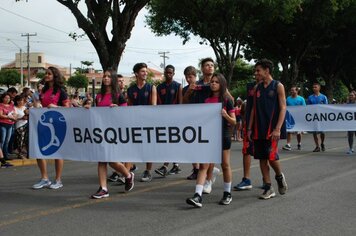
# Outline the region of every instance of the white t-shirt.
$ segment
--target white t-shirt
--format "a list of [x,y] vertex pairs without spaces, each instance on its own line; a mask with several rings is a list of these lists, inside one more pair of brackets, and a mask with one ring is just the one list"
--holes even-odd
[[15,125],[16,127],[16,129],[21,127],[27,124],[28,122],[28,120],[26,120],[20,119],[25,115],[24,110],[25,112],[26,108],[24,105],[22,108],[19,108],[15,106],[15,110],[17,114],[17,119],[19,120],[17,120]]

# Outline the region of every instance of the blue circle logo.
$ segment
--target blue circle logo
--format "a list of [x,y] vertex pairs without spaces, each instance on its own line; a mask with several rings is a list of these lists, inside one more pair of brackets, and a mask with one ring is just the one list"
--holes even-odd
[[286,129],[292,129],[295,125],[295,121],[293,117],[289,111],[287,109],[285,117],[286,123]]
[[65,119],[63,115],[57,111],[47,111],[41,115],[40,119],[37,126],[39,148],[42,155],[50,155],[56,152],[61,146],[64,140],[66,133],[66,129],[67,127]]

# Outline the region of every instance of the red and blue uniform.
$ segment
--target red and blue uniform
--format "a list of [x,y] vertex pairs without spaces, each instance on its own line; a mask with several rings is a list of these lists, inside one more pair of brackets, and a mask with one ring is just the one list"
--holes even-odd
[[246,87],[247,91],[247,95],[246,102],[244,119],[243,124],[243,133],[244,133],[243,137],[243,141],[242,154],[245,155],[252,155],[253,157],[253,142],[249,140],[248,134],[247,133],[247,129],[249,122],[254,101],[254,95],[256,82],[249,82],[251,83],[247,83]]
[[175,81],[169,82],[171,83],[164,82],[157,86],[157,104],[159,105],[178,104],[179,102],[179,96],[178,98],[179,93],[180,83],[179,83]]
[[[279,105],[279,101],[277,89],[279,82],[273,79],[268,86],[264,88],[264,82],[257,85],[254,96],[254,109],[253,133],[254,147],[254,157],[257,159],[279,160],[278,151],[278,140],[271,140],[271,134],[276,126],[279,118],[280,109]],[[281,129],[281,138],[286,138],[286,133],[285,122],[284,122]]]
[[147,83],[145,83],[145,84],[141,89],[136,86],[138,85],[135,84],[129,87],[127,91],[128,100],[129,98],[131,102],[132,100],[132,105],[151,105],[152,85]]
[[[223,132],[222,136],[223,146],[223,150],[227,150],[231,148],[231,126],[227,121],[227,120],[223,118]],[[227,111],[227,113],[233,113],[235,112],[232,100],[230,99],[225,99],[225,101],[223,101],[223,109]],[[219,97],[208,97],[205,101],[205,103],[219,103],[222,101],[219,101]]]

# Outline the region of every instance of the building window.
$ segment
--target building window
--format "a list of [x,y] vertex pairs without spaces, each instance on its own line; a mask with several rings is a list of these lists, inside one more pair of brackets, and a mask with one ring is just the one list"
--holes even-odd
[[38,56],[38,63],[42,63],[42,57],[40,56]]

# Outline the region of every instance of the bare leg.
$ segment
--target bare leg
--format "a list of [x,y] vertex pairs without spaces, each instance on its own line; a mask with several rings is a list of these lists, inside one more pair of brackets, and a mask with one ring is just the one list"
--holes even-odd
[[64,160],[59,159],[55,159],[55,165],[56,177],[56,181],[60,181],[61,179],[63,168],[64,164]]
[[315,133],[313,133],[313,136],[316,147],[319,147],[319,143],[317,134]]
[[260,162],[260,167],[264,182],[267,184],[271,184],[271,182],[269,170],[268,160],[264,159],[261,159]]
[[249,179],[250,177],[250,170],[251,160],[251,156],[247,154],[248,155],[243,155],[243,165],[244,177]]
[[107,188],[107,179],[106,181],[107,175],[107,163],[105,162],[99,162],[98,165],[98,170],[99,184],[101,187],[102,188],[108,189]]
[[230,149],[228,150],[223,150],[223,155],[221,167],[222,167],[223,174],[223,178],[225,183],[231,183],[232,181],[232,174],[230,162]]
[[41,178],[44,179],[48,179],[47,166],[46,160],[42,159],[37,159],[37,164],[40,170],[41,174]]

